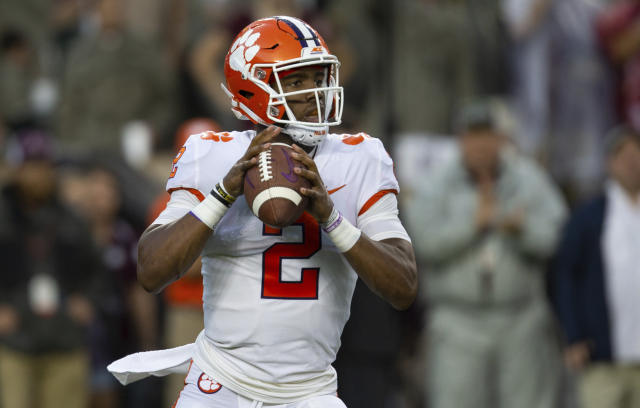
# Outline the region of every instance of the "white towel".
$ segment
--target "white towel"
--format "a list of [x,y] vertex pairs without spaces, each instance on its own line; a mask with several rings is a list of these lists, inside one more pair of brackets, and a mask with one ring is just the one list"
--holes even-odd
[[190,362],[194,353],[195,344],[192,343],[174,348],[135,353],[124,357],[111,363],[106,369],[112,373],[121,384],[126,385],[150,376],[165,376],[172,373],[185,374],[188,372]]

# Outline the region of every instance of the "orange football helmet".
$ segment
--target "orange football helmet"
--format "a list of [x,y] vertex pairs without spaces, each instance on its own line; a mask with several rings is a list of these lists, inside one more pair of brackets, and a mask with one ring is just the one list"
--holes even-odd
[[[340,124],[343,106],[343,89],[339,85],[339,69],[340,63],[337,57],[330,54],[325,42],[315,30],[302,20],[293,17],[277,16],[255,21],[243,29],[235,39],[226,56],[224,69],[227,85],[220,84],[231,100],[231,109],[238,118],[267,126],[275,123],[284,127],[284,132],[290,135],[295,141],[308,145],[314,145],[320,142],[328,132],[328,127]],[[326,76],[323,85],[315,88],[292,92],[284,92],[281,83],[281,73],[312,65],[319,65],[325,67]],[[314,93],[318,115],[318,122],[308,122],[297,120],[287,103],[286,98],[290,96],[309,92]]]

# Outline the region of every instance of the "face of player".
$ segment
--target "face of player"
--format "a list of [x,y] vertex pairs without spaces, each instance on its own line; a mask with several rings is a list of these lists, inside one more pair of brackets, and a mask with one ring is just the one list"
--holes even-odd
[[[280,78],[284,93],[293,92],[327,86],[328,68],[320,66],[308,66],[293,71]],[[320,112],[318,112],[318,105],[315,92],[306,92],[300,94],[292,95],[286,98],[287,103],[289,107],[298,121],[309,122],[318,122],[325,106],[324,96],[324,92],[318,92],[319,98]]]

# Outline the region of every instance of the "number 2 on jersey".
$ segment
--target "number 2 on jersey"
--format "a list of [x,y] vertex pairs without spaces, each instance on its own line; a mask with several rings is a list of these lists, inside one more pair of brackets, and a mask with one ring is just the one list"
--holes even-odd
[[[262,298],[299,299],[318,299],[318,288],[319,268],[301,268],[301,279],[297,281],[282,281],[282,261],[289,259],[308,259],[321,248],[321,232],[318,224],[309,213],[304,213],[293,225],[301,225],[303,241],[299,243],[277,243],[268,248],[263,254]],[[270,228],[264,224],[263,229],[263,235],[281,235],[281,230]]]

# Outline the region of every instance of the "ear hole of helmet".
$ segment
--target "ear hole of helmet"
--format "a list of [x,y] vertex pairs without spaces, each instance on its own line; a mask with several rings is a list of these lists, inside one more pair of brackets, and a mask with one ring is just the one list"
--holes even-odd
[[239,90],[238,93],[242,96],[247,99],[249,99],[254,96],[254,93],[244,90]]

